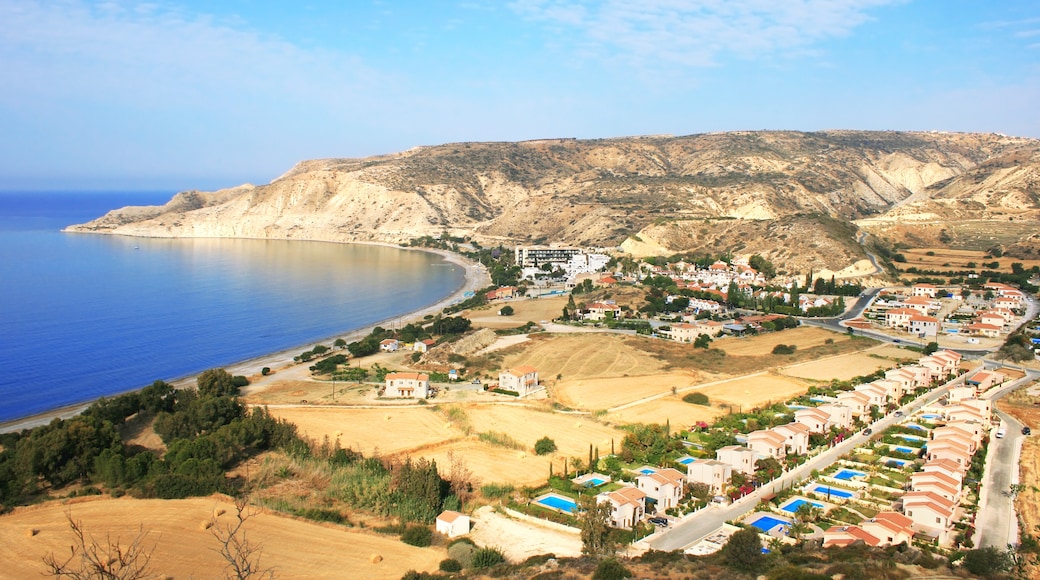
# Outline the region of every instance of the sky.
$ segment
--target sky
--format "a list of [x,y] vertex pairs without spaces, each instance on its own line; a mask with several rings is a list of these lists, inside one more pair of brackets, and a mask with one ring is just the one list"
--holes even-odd
[[974,131],[1040,138],[1040,3],[1030,0],[359,0],[285,2],[270,0],[178,1],[0,0],[0,190],[207,190],[273,180],[303,159],[378,155],[424,145],[466,141],[509,141],[561,137],[586,138],[769,129],[810,131],[828,129]]

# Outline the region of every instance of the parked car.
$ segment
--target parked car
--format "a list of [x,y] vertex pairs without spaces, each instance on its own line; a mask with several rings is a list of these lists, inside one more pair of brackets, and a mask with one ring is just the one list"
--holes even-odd
[[865,428],[862,433],[865,435],[870,435],[872,434],[872,430],[869,428]]
[[657,526],[663,527],[668,525],[668,520],[663,517],[651,517],[647,519],[651,523]]
[[896,410],[894,414],[895,416],[899,417],[903,416],[903,412],[900,410]]
[[1023,435],[1029,435],[1031,434],[1031,430],[1029,426],[1024,426],[1021,431]]

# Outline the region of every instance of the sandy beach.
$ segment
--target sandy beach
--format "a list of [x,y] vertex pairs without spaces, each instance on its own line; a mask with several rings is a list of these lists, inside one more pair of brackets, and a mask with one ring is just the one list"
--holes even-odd
[[[384,326],[396,321],[420,321],[427,315],[436,314],[448,306],[462,299],[467,292],[474,292],[491,284],[491,280],[484,266],[451,251],[428,248],[412,248],[377,242],[370,244],[392,247],[403,250],[422,251],[438,254],[447,261],[464,268],[464,282],[455,292],[436,303],[425,308],[390,318],[364,328],[353,330],[277,352],[224,366],[225,370],[234,375],[250,376],[259,374],[263,366],[276,370],[295,364],[293,358],[316,344],[330,343],[341,337],[349,343],[360,339],[367,335],[377,326]],[[67,419],[79,414],[93,402],[89,401],[64,407],[43,413],[11,421],[0,423],[0,432],[15,432],[46,424],[56,418]],[[178,388],[194,386],[196,374],[167,380]],[[130,389],[125,392],[132,392],[138,389]]]

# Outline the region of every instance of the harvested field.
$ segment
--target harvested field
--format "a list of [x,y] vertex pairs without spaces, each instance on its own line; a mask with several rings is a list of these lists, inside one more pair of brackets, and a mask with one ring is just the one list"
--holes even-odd
[[759,374],[721,381],[694,390],[707,395],[712,406],[717,406],[724,403],[746,410],[785,400],[806,392],[809,386],[807,382],[791,377],[764,372]]
[[[1040,265],[1040,260],[1027,260],[1016,258],[1003,257],[999,258],[986,258],[986,252],[970,250],[958,250],[943,248],[914,248],[899,251],[906,257],[906,263],[897,263],[897,267],[902,271],[912,267],[924,270],[953,271],[969,270],[973,269],[979,271],[992,268],[984,268],[983,263],[999,262],[1000,267],[996,271],[1011,273],[1011,263],[1016,262],[1022,263],[1024,268],[1028,270],[1036,265]],[[975,262],[975,268],[970,268],[966,265],[970,262]],[[1013,228],[1015,224],[1007,224]]]
[[504,352],[503,368],[527,365],[537,368],[542,378],[550,379],[562,374],[563,380],[580,379],[596,377],[616,377],[658,374],[664,369],[664,363],[632,344],[638,344],[649,339],[610,333],[575,333],[571,334],[543,334],[531,335],[529,342]]
[[[6,564],[2,576],[10,578],[38,578],[44,570],[42,559],[47,554],[66,555],[72,538],[64,514],[70,510],[73,518],[82,522],[86,532],[102,542],[108,533],[124,545],[133,540],[142,524],[148,533],[145,546],[155,546],[150,567],[154,576],[182,578],[192,577],[205,578],[223,577],[223,561],[214,549],[219,545],[210,530],[203,529],[201,523],[210,520],[219,508],[224,510],[216,525],[231,523],[235,508],[224,496],[181,500],[149,500],[93,498],[66,503],[56,501],[15,511],[0,518],[0,560]],[[417,548],[404,544],[397,538],[359,532],[342,527],[312,523],[267,512],[259,512],[245,523],[248,539],[263,546],[261,565],[275,566],[278,578],[367,578],[397,580],[409,569],[433,571],[446,554],[442,548]],[[372,563],[372,555],[382,556],[381,562]],[[39,530],[35,535],[26,534],[29,529]]]
[[850,340],[847,336],[820,328],[804,326],[779,332],[766,333],[744,338],[728,337],[713,343],[713,347],[722,348],[729,356],[753,356],[768,355],[777,344],[796,345],[800,350],[825,344],[828,339],[832,339],[834,343],[840,343]]
[[619,444],[625,433],[597,422],[586,416],[548,412],[503,405],[494,405],[467,409],[474,433],[494,431],[508,434],[515,439],[525,445],[525,450],[532,453],[535,441],[547,435],[556,442],[559,454],[576,456],[587,453],[589,444],[609,447],[611,439],[615,439]]
[[[481,442],[472,437],[465,440],[450,442],[422,449],[421,456],[437,462],[438,466],[450,466],[449,451],[457,458],[462,458],[466,466],[473,474],[478,483],[507,483],[517,485],[543,485],[548,477],[549,464],[553,456],[536,456],[530,450],[522,451],[493,445]],[[562,460],[556,460],[558,472],[562,467]],[[587,443],[585,450],[579,457],[587,457]],[[609,440],[606,449],[609,451]]]
[[842,380],[848,380],[854,377],[868,375],[880,369],[888,369],[898,366],[897,362],[890,359],[873,356],[865,352],[838,356],[805,363],[797,364],[783,368],[780,372],[789,376],[819,381]]
[[590,378],[569,380],[565,378],[557,383],[550,391],[557,401],[568,407],[585,410],[595,410],[608,409],[655,395],[670,393],[672,388],[684,389],[698,382],[697,374],[690,372],[672,372],[641,376],[631,376],[612,378]]
[[434,411],[432,407],[421,407],[373,409],[343,408],[270,408],[272,415],[295,423],[302,434],[319,442],[327,435],[332,442],[338,438],[344,448],[352,448],[368,455],[378,452],[382,454],[391,454],[462,436],[461,432],[449,425],[450,421],[443,415]]
[[[461,315],[471,320],[473,327],[498,329],[519,327],[528,322],[540,323],[542,321],[551,321],[561,316],[562,310],[567,304],[568,298],[564,296],[547,298],[511,300],[493,303],[484,308],[474,310],[464,311]],[[507,305],[514,309],[514,314],[510,316],[498,316],[498,310]]]
[[664,423],[668,420],[672,426],[688,426],[700,421],[711,422],[714,418],[727,412],[716,405],[709,406],[695,405],[682,401],[683,392],[675,396],[671,395],[608,413],[605,417],[613,422],[628,424],[633,423]]

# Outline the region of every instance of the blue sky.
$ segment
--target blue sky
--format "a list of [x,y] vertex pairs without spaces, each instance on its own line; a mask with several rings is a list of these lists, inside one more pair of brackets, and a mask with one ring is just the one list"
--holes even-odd
[[304,158],[367,156],[446,142],[691,133],[754,129],[854,129],[980,131],[1040,138],[1040,4],[1034,1],[920,0],[502,0],[401,0],[158,2],[63,0],[0,0],[0,189],[214,189],[246,182],[267,183]]

